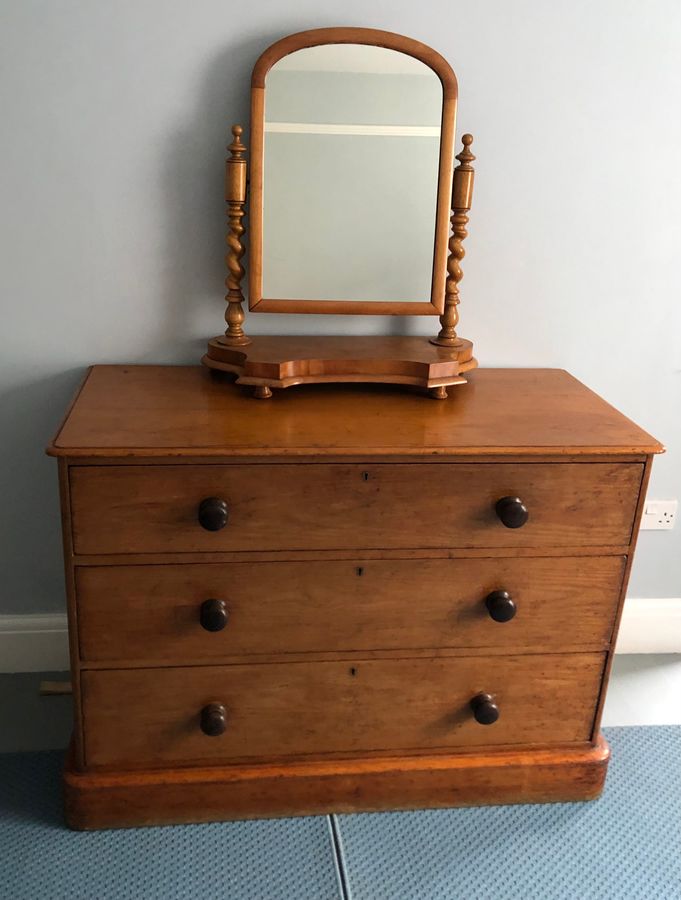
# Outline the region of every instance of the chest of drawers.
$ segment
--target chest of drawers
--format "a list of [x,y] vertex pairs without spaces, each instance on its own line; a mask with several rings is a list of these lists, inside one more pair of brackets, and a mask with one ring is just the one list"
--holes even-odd
[[325,812],[587,799],[602,791],[609,752],[599,732],[599,719],[651,462],[661,445],[564,372],[556,370],[479,370],[444,403],[386,388],[318,387],[279,395],[264,405],[202,368],[100,366],[92,368],[49,451],[59,459],[75,711],[74,740],[64,775],[67,819],[76,829]]

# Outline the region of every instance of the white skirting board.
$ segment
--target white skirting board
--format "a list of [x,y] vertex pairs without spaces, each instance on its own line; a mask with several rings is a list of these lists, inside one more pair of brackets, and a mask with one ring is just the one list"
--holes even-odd
[[[24,615],[0,615],[0,673],[10,673],[56,671],[67,671],[69,667],[68,641],[66,614],[28,614]],[[658,654],[681,653],[681,598],[642,599],[630,598],[626,602],[617,645],[617,654]]]
[[667,598],[651,599],[627,598],[621,623],[616,648],[617,654],[662,654],[681,653],[681,598]]
[[0,673],[15,673],[56,671],[67,671],[69,667],[68,635],[66,613],[47,614],[0,615]]

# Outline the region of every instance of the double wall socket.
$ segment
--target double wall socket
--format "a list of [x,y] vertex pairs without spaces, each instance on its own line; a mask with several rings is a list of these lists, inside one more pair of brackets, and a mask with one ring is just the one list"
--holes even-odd
[[644,510],[640,526],[642,530],[670,530],[674,528],[676,519],[678,514],[678,500],[667,500],[663,501],[655,500],[649,500],[645,502]]

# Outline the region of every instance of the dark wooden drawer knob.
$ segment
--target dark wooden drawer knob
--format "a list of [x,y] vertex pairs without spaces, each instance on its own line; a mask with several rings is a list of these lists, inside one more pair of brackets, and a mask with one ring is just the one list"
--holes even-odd
[[219,531],[227,525],[229,515],[228,504],[224,500],[214,497],[210,497],[201,501],[198,511],[198,519],[200,526],[209,531]]
[[519,497],[506,496],[498,500],[495,507],[498,518],[505,527],[514,529],[523,526],[528,521],[529,515],[527,508]]
[[504,623],[513,619],[516,613],[516,605],[508,592],[503,590],[497,590],[489,593],[485,600],[486,607],[491,618],[497,622]]
[[474,716],[477,722],[482,725],[490,725],[496,722],[499,717],[499,709],[492,694],[480,693],[469,702]]
[[200,624],[206,631],[213,632],[218,632],[224,629],[228,621],[229,613],[226,605],[224,601],[216,599],[208,599],[201,604],[200,611]]
[[222,704],[216,703],[210,703],[201,710],[200,719],[200,726],[203,733],[209,736],[218,736],[224,733],[226,729],[227,719],[227,713],[225,708]]

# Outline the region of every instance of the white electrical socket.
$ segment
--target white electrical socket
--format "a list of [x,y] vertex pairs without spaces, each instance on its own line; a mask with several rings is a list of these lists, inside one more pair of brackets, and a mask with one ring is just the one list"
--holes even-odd
[[650,500],[645,503],[641,526],[641,530],[670,530],[674,528],[675,523],[678,512],[678,500],[670,500],[662,501]]

